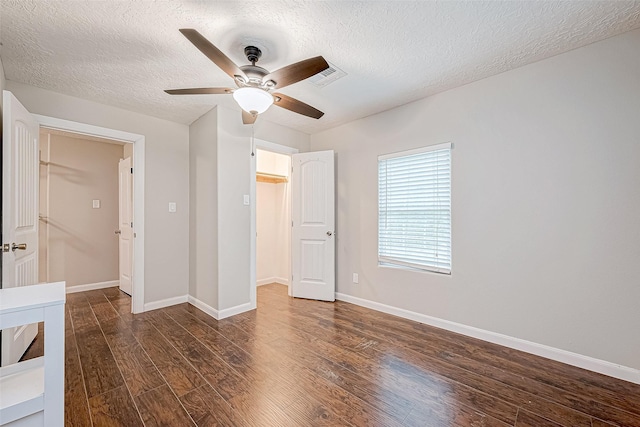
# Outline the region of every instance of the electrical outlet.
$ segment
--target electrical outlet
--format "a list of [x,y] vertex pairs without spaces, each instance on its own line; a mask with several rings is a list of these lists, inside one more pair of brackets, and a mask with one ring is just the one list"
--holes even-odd
[[100,200],[98,199],[93,199],[92,202],[92,207],[93,209],[97,209],[100,208]]
[[169,214],[170,213],[176,213],[177,211],[177,206],[176,202],[169,202],[168,207]]
[[354,284],[358,284],[359,282],[359,277],[358,273],[353,273],[353,279],[352,279]]

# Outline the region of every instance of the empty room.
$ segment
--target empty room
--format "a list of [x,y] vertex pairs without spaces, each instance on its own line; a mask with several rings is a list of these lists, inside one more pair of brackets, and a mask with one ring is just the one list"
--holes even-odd
[[0,110],[2,117],[2,281],[0,289],[0,426],[529,426],[640,427],[640,1],[143,1],[1,0],[0,5]]

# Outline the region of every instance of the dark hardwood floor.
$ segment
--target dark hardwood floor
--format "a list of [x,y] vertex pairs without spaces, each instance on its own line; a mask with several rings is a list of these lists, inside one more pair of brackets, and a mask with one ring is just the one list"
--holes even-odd
[[[329,426],[582,426],[587,427],[640,426],[640,386],[342,302],[328,303],[288,298],[285,287],[275,284],[258,287],[258,310],[217,321],[192,306],[183,304],[138,315],[130,314],[130,298],[114,288],[67,295],[65,426]],[[43,354],[39,337],[24,357],[33,357]]]

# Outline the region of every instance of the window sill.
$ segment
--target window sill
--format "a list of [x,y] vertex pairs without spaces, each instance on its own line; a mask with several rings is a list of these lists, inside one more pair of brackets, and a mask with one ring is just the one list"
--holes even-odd
[[416,272],[421,273],[428,273],[440,275],[445,276],[451,276],[451,271],[414,267],[401,265],[386,263],[382,263],[378,262],[378,267],[394,269],[401,270]]

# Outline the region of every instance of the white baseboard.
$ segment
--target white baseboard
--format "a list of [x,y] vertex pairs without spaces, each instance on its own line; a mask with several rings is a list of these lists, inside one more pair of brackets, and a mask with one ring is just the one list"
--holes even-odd
[[336,299],[371,309],[457,333],[546,358],[599,373],[634,383],[640,384],[640,370],[556,348],[485,330],[434,317],[391,306],[341,293],[335,293]]
[[183,303],[188,301],[188,295],[181,295],[183,296],[174,297],[152,302],[146,303],[144,305],[144,311],[148,311],[166,307]]
[[261,286],[265,285],[270,284],[276,281],[277,280],[273,277],[269,277],[269,278],[262,279],[258,279],[256,282],[256,286]]
[[276,283],[284,285],[289,285],[289,280],[286,279],[281,277],[268,277],[270,278],[262,279],[258,279],[256,282],[256,286],[261,286],[273,283]]
[[252,307],[250,303],[247,303],[226,309],[218,310],[201,301],[194,297],[189,295],[188,298],[188,302],[196,307],[214,318],[214,319],[219,320],[254,309],[256,307]]
[[207,304],[194,297],[190,295],[188,297],[188,302],[207,314],[211,316],[215,319],[219,319],[219,313],[217,309],[215,309]]
[[66,288],[66,293],[73,293],[86,291],[106,288],[119,286],[119,280],[112,281],[108,281],[96,283],[80,285],[71,286]]
[[245,312],[255,309],[250,303],[247,303],[218,311],[218,320],[219,320],[239,314]]

